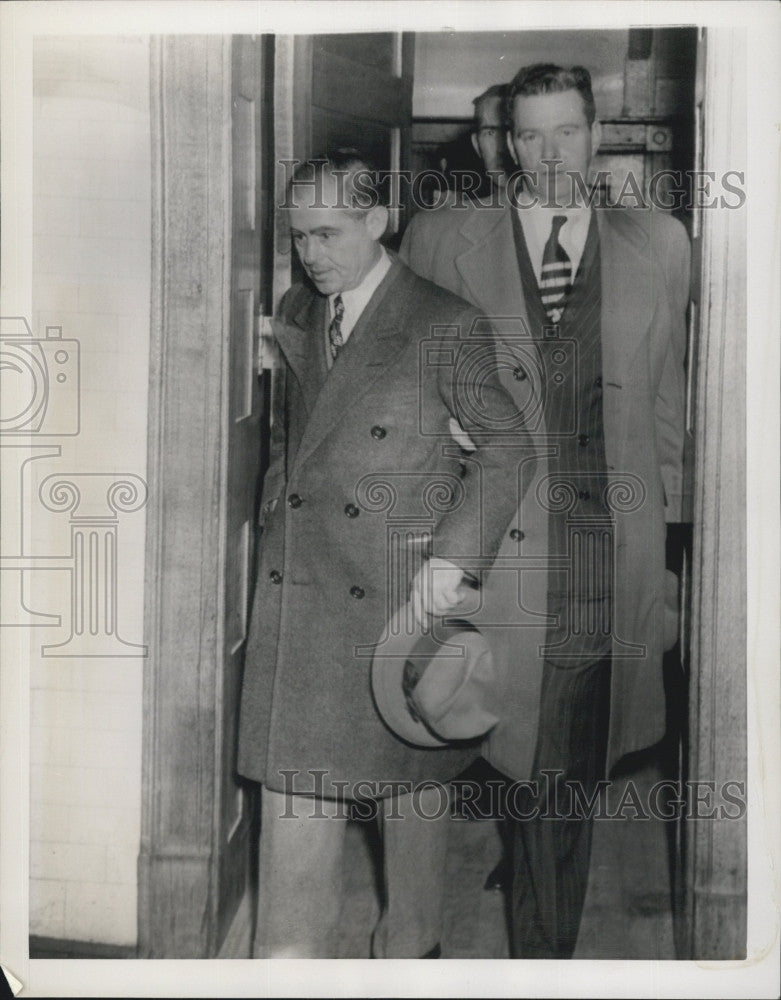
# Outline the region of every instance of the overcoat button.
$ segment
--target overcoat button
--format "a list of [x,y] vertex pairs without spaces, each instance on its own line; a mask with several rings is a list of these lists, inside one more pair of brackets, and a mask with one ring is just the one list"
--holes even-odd
[[281,573],[276,570],[272,570],[269,575],[271,582],[277,585],[281,583],[283,578]]
[[383,426],[375,425],[371,430],[371,436],[377,440],[381,440],[385,438],[387,433],[386,429]]
[[591,495],[588,490],[580,490],[578,494],[580,499],[585,501],[589,500]]
[[351,596],[357,600],[364,598],[365,592],[361,587],[357,586],[352,586],[350,590]]
[[521,381],[527,379],[527,374],[525,370],[522,366],[517,366],[513,371],[513,376],[516,380]]
[[289,507],[295,509],[300,507],[303,503],[303,499],[299,495],[294,493],[289,496],[287,502]]
[[350,518],[354,518],[358,517],[360,512],[358,507],[351,503],[349,503],[345,506],[344,511],[345,515]]
[[594,385],[598,388],[602,388],[603,382],[602,376],[598,376],[594,381]]
[[583,447],[587,446],[590,440],[589,434],[580,434],[578,438],[579,446]]
[[524,532],[516,528],[512,528],[510,532],[510,538],[515,541],[520,541],[524,539]]

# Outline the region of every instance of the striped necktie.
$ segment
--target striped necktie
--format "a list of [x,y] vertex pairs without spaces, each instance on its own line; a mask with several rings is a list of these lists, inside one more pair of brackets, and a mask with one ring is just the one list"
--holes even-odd
[[564,311],[565,299],[571,288],[572,276],[572,267],[571,260],[559,241],[559,232],[567,220],[565,215],[557,215],[553,217],[551,232],[544,249],[540,285],[541,298],[549,319],[554,324],[558,324]]
[[341,294],[338,294],[333,302],[333,317],[329,325],[328,332],[329,344],[332,360],[336,359],[339,349],[344,345],[344,341],[341,326],[344,315],[344,306]]

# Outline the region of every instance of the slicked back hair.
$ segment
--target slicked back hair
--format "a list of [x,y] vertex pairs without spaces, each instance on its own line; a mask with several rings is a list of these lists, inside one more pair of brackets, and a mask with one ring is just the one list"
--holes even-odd
[[331,207],[342,208],[359,215],[378,205],[385,204],[377,170],[369,157],[353,147],[342,147],[317,156],[298,164],[292,174],[287,197],[287,204],[296,204],[295,190],[297,186],[310,189],[319,183],[321,193],[323,180],[327,175],[337,179],[339,204]]
[[491,99],[501,99],[500,112],[503,119],[506,119],[506,98],[508,90],[508,84],[495,84],[473,99],[474,113],[474,122],[476,127],[479,127],[481,123],[481,115],[483,106]]
[[580,94],[583,101],[585,116],[589,125],[593,124],[596,118],[596,108],[592,88],[590,72],[580,65],[567,69],[552,63],[537,63],[520,69],[509,85],[507,93],[505,110],[508,121],[512,122],[515,97],[566,92],[574,89]]

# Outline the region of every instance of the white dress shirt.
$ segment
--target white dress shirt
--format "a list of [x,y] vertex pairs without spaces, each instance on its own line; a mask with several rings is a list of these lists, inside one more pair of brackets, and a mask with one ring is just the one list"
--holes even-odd
[[573,281],[582,257],[589,229],[591,210],[588,206],[562,210],[536,205],[522,206],[517,207],[533,270],[538,284],[540,283],[544,249],[551,232],[554,216],[566,216],[567,220],[559,231],[559,242],[568,255],[572,264]]
[[359,285],[353,289],[329,295],[328,299],[329,315],[328,324],[334,317],[334,302],[337,295],[341,295],[344,308],[344,313],[341,323],[342,340],[346,343],[360,316],[391,266],[391,260],[384,248],[380,247],[381,253],[378,260]]

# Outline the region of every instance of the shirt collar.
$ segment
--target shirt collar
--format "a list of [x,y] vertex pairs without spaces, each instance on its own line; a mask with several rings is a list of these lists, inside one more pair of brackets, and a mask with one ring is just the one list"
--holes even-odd
[[391,266],[391,260],[384,247],[380,246],[380,255],[377,261],[358,286],[349,290],[329,295],[329,308],[331,317],[334,312],[334,302],[337,295],[341,295],[344,311],[344,318],[342,324],[342,331],[352,328],[387,273]]
[[521,193],[515,204],[522,225],[534,272],[538,280],[540,278],[544,248],[552,229],[554,216],[565,216],[567,220],[559,232],[559,240],[569,256],[573,267],[573,276],[577,272],[588,234],[592,209],[586,206],[562,209],[543,206],[537,203],[528,195],[524,198]]

